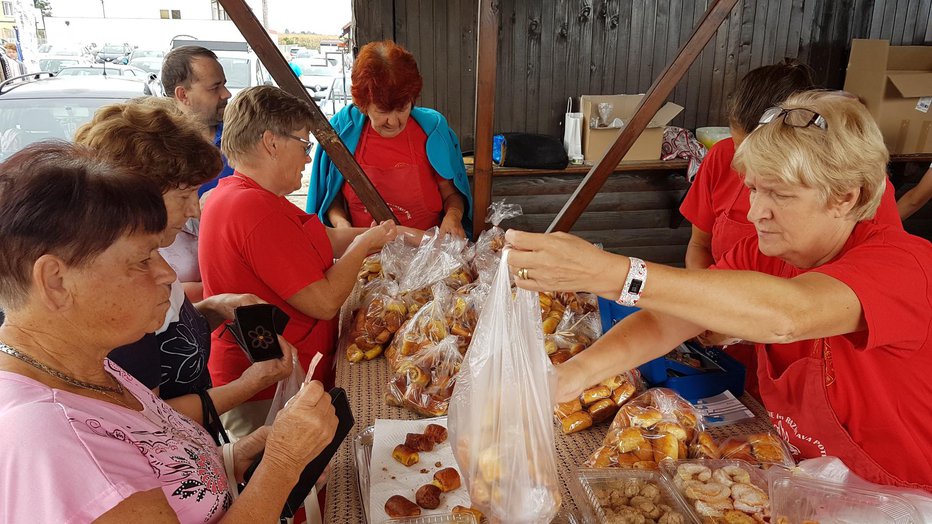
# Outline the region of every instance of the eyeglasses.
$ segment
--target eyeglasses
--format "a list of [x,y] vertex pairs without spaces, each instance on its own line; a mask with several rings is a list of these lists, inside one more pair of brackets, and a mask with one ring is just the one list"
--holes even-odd
[[300,142],[305,145],[304,151],[306,156],[310,156],[312,148],[314,144],[308,140],[289,134],[285,134],[284,136]]
[[764,112],[759,121],[760,125],[771,123],[781,117],[784,124],[793,127],[805,128],[814,125],[824,130],[827,130],[827,123],[823,116],[816,112],[808,109],[798,108],[785,109],[781,107],[771,107]]

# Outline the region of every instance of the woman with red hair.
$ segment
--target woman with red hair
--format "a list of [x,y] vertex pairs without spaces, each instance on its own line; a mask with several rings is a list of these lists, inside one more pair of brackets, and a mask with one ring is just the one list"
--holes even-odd
[[[441,233],[464,237],[471,222],[471,194],[458,139],[443,115],[433,109],[414,106],[423,85],[415,59],[407,50],[391,41],[381,41],[365,45],[360,51],[352,70],[352,103],[331,118],[331,124],[402,225],[424,230],[438,225]],[[306,211],[318,214],[324,224],[336,227],[369,227],[373,219],[355,192],[323,149],[317,148],[313,164]]]

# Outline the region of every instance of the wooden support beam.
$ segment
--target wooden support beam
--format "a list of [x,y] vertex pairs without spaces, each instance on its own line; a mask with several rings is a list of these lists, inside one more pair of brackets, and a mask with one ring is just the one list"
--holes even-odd
[[286,60],[259,21],[244,0],[220,0],[221,5],[278,84],[285,91],[308,102],[312,110],[312,123],[311,132],[324,149],[376,221],[392,220],[399,222],[334,130],[325,116],[291,69]]
[[478,7],[476,108],[475,115],[475,149],[473,191],[474,202],[473,217],[473,232],[474,240],[487,227],[486,220],[487,210],[491,201],[492,181],[492,148],[493,136],[498,30],[498,13],[497,0],[479,0]]
[[640,103],[633,116],[611,147],[585,177],[563,208],[548,228],[546,232],[569,231],[600,189],[606,180],[646,127],[655,114],[663,105],[676,85],[682,78],[724,21],[729,15],[737,0],[715,0],[700,21],[690,38],[683,44],[673,62],[666,67],[650,88]]

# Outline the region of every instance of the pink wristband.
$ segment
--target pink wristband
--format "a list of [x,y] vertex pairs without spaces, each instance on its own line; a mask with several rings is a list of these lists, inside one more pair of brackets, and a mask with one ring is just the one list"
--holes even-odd
[[647,269],[646,264],[643,260],[633,257],[629,257],[629,270],[623,287],[620,296],[616,301],[620,305],[631,307],[635,306],[640,298],[645,286],[647,278]]

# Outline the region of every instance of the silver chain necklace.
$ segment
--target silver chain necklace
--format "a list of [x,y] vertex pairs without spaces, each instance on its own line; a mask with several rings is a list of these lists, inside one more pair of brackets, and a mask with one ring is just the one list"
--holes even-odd
[[77,387],[97,392],[113,398],[109,393],[114,393],[122,396],[125,390],[121,383],[116,382],[116,387],[102,386],[81,381],[69,376],[62,372],[52,368],[0,341],[0,351],[20,360],[64,382]]

